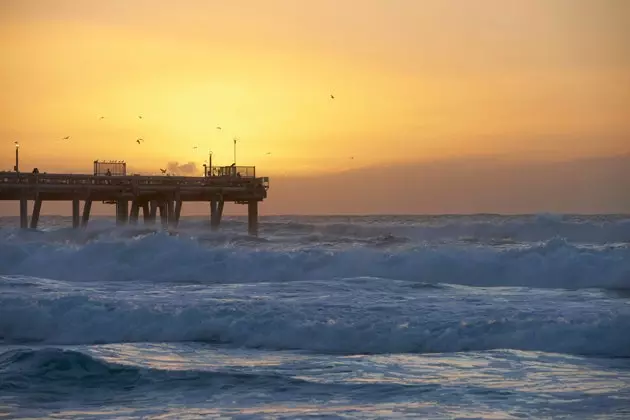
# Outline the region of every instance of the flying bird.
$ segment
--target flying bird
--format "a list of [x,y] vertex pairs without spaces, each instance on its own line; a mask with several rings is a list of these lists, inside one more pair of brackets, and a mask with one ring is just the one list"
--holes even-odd
[[199,147],[195,146],[194,145],[193,150],[197,150],[197,148]]
[[63,140],[69,140],[70,136],[65,136],[67,137],[63,137]]
[[99,120],[101,120],[105,118],[104,116],[100,116]]
[[140,119],[144,118],[140,115],[137,117]]
[[135,141],[139,144],[141,144],[141,142],[144,142],[143,138],[139,138]]
[[216,128],[217,130],[221,130],[223,129],[219,126],[217,126]]
[[335,97],[332,93],[330,96],[331,99],[335,99]]
[[160,170],[162,174],[166,174],[167,170],[165,169],[161,169],[160,167]]
[[267,152],[266,155],[271,155],[271,152]]

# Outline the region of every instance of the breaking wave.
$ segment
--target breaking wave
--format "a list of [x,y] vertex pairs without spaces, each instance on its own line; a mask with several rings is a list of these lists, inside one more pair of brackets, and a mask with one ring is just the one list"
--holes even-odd
[[474,295],[465,290],[431,289],[414,290],[416,299],[382,298],[378,304],[374,303],[379,291],[378,285],[372,289],[358,287],[335,299],[323,290],[319,299],[308,294],[296,302],[299,293],[286,291],[284,296],[256,299],[238,299],[239,292],[230,297],[199,297],[197,290],[185,295],[167,296],[163,299],[149,299],[148,295],[121,301],[104,294],[91,293],[89,297],[78,291],[73,296],[66,293],[33,299],[29,290],[2,298],[0,306],[0,337],[5,343],[90,344],[133,342],[201,342],[277,350],[301,350],[325,353],[357,354],[370,353],[433,353],[508,349],[622,357],[630,357],[630,336],[626,333],[630,320],[630,307],[621,300],[606,300],[587,295],[570,300],[558,294],[521,292],[515,295]]
[[[33,276],[75,282],[87,281],[92,282],[136,281],[213,284],[279,282],[361,277],[373,277],[429,283],[441,283],[477,286],[510,286],[575,289],[583,288],[630,289],[630,246],[622,244],[587,246],[573,244],[559,238],[538,243],[496,246],[469,244],[410,244],[392,249],[386,246],[378,247],[345,246],[339,248],[317,245],[302,247],[290,247],[265,244],[244,245],[226,244],[220,245],[208,244],[194,237],[151,232],[126,238],[88,241],[84,243],[0,239],[0,274]],[[397,240],[385,237],[382,241],[389,242]]]

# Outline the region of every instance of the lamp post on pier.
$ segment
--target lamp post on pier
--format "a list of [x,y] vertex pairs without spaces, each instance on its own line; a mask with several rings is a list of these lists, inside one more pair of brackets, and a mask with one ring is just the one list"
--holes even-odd
[[234,145],[234,149],[233,156],[234,154],[234,159],[233,162],[235,167],[236,165],[236,146],[238,139],[239,138],[234,137],[233,141]]
[[14,142],[15,146],[15,166],[14,168],[15,172],[19,172],[19,143],[16,141]]

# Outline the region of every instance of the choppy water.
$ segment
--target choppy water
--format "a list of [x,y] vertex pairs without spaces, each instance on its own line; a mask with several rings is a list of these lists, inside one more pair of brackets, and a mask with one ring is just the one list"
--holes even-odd
[[0,218],[0,417],[27,418],[304,418],[630,418],[630,216],[487,216],[395,217],[307,217],[263,218],[260,239],[247,238],[244,219],[228,219],[219,233],[212,233],[202,218],[187,218],[176,231],[164,232],[142,228],[115,229],[111,219],[97,219],[86,231],[72,231],[67,218],[47,217],[38,231],[17,231],[15,218]]

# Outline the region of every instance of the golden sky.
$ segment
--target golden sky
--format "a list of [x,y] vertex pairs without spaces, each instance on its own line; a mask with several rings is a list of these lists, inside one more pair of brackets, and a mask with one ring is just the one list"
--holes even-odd
[[[239,137],[237,163],[255,165],[266,174],[317,173],[362,166],[431,160],[456,156],[499,154],[515,158],[567,158],[628,153],[630,143],[630,1],[620,0],[307,0],[0,0],[0,170],[13,168],[13,141],[21,141],[21,168],[90,172],[93,159],[125,159],[134,170],[151,173],[170,161],[204,163],[208,148],[213,150],[215,164],[232,164],[232,137]],[[135,141],[140,136],[146,141],[139,146]]]

